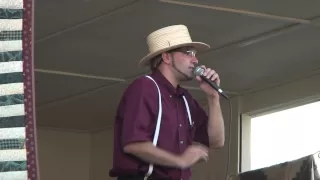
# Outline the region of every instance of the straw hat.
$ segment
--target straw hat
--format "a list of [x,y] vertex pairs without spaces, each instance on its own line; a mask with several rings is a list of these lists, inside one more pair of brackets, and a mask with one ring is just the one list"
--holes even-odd
[[147,42],[149,50],[149,54],[139,61],[142,66],[146,66],[149,65],[151,59],[160,54],[167,51],[177,48],[186,46],[190,46],[195,48],[198,53],[200,53],[204,51],[205,50],[210,48],[210,46],[204,43],[200,42],[192,42],[189,32],[187,27],[183,25],[175,25],[171,26],[165,27],[155,31],[148,35],[147,40]]

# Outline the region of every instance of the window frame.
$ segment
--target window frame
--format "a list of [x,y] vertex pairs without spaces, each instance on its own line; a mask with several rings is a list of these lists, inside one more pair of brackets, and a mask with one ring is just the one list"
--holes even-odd
[[269,107],[262,110],[257,110],[253,112],[241,113],[240,114],[240,118],[239,137],[240,135],[239,141],[240,139],[239,146],[239,161],[238,165],[239,169],[239,173],[247,172],[252,170],[251,167],[251,120],[252,118],[277,112],[301,106],[306,105],[317,102],[320,102],[320,98],[315,98],[311,100],[302,100],[284,104],[281,104],[273,107]]

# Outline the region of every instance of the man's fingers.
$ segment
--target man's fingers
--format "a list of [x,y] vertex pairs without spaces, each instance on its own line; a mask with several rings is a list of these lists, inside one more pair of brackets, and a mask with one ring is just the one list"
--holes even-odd
[[205,76],[209,79],[213,81],[219,77],[216,71],[211,69],[212,68],[208,68],[208,70],[207,68],[203,74]]
[[202,154],[202,158],[200,159],[205,159],[203,160],[208,161],[209,157],[209,153],[208,148],[204,147],[206,146],[200,145],[199,146],[200,150],[201,148]]
[[[208,68],[204,70],[203,76],[204,76],[212,81],[215,81],[217,85],[220,85],[220,79],[218,73],[214,70],[210,69],[212,68]],[[196,78],[200,83],[202,80],[200,77],[196,77]]]
[[203,80],[199,77],[201,76],[196,76],[196,79],[200,82]]
[[210,80],[213,81],[217,80],[219,76],[218,75],[217,73],[216,73],[212,75]]
[[200,157],[204,159],[208,159],[208,151],[204,150],[206,149],[201,149],[200,152]]
[[194,144],[198,147],[205,151],[205,152],[209,152],[207,151],[209,150],[207,146],[205,146],[200,143],[195,142]]
[[[211,70],[211,68],[207,68],[207,69],[205,69],[204,73],[203,73],[203,76],[205,76],[208,77],[210,75],[209,73],[210,73]],[[212,74],[211,75],[212,75]]]
[[201,146],[201,148],[204,152],[208,154],[209,151],[208,148],[204,147],[206,146]]
[[199,160],[204,159],[204,160],[208,160],[208,153],[207,153],[203,151],[201,152],[199,152],[198,155],[197,159]]
[[212,79],[210,78],[215,74],[217,73],[213,70],[209,68],[209,69],[206,76],[208,79]]
[[207,153],[205,153],[204,155],[203,153],[202,159],[205,159],[203,160],[208,161],[209,157]]

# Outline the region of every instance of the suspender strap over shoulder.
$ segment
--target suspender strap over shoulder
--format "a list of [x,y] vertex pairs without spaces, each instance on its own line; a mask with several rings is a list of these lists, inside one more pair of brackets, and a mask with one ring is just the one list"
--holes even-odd
[[[156,146],[157,144],[160,128],[162,113],[162,108],[161,93],[159,87],[155,81],[154,79],[149,76],[145,76],[150,79],[154,82],[156,86],[158,91],[159,105],[159,109],[157,121],[156,128],[153,140],[153,145]],[[151,174],[153,170],[153,164],[149,164],[149,168],[147,174],[145,175],[145,179],[147,179]]]
[[[159,111],[158,114],[156,127],[153,140],[153,145],[156,146],[157,146],[157,143],[159,135],[161,122],[162,114],[162,104],[160,88],[159,87],[155,80],[151,77],[147,75],[146,76],[146,77],[153,81],[157,88],[158,92]],[[190,126],[194,125],[193,124],[191,117],[189,106],[187,101],[185,97],[186,96],[182,96],[185,104],[189,119]],[[153,169],[153,164],[150,163],[149,166],[148,172],[146,174],[144,179],[146,180],[152,173]]]

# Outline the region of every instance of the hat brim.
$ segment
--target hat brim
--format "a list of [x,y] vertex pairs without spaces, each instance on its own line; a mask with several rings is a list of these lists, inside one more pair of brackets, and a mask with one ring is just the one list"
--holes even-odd
[[167,51],[181,47],[184,47],[189,46],[195,48],[196,52],[200,54],[205,51],[209,49],[210,47],[209,45],[201,42],[193,42],[189,43],[185,43],[173,46],[168,47],[152,53],[150,53],[140,60],[139,64],[144,67],[144,66],[148,66],[150,64],[150,60],[160,54]]

